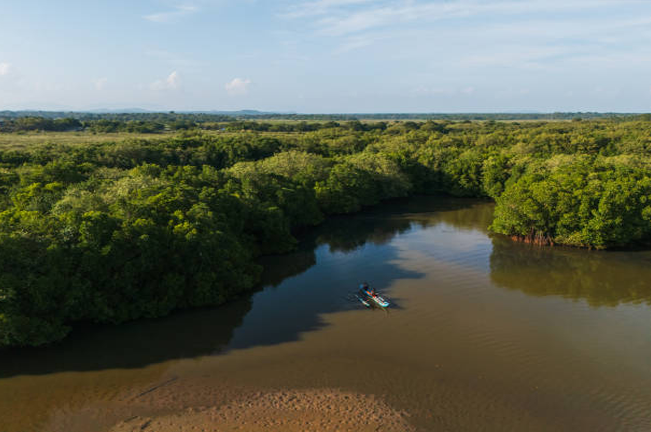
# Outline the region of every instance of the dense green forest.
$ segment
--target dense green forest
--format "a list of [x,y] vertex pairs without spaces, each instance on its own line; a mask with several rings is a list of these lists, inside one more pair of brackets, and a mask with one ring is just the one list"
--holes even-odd
[[255,259],[264,254],[288,252],[297,246],[297,233],[322,221],[327,215],[355,212],[386,199],[421,194],[445,194],[488,198],[497,201],[491,231],[530,242],[600,248],[648,245],[651,239],[651,122],[642,117],[633,120],[611,119],[555,122],[351,121],[294,122],[218,121],[173,116],[169,118],[93,119],[22,117],[2,121],[0,128],[13,136],[31,130],[83,130],[85,134],[151,129],[151,138],[78,145],[44,144],[25,149],[0,149],[0,346],[44,344],[64,338],[75,322],[118,323],[142,317],[162,316],[175,309],[222,303],[255,286],[262,269]]

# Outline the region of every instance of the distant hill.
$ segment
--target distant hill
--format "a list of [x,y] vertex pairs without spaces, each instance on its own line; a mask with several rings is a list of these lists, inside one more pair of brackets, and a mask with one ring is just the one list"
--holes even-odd
[[[177,110],[179,111],[171,111],[179,114],[205,114],[218,115],[241,116],[275,115],[296,114],[292,112],[267,112],[256,110],[220,111],[222,110]],[[155,110],[151,110],[140,108],[125,108],[123,109],[96,109],[85,111],[79,111],[75,113],[109,114],[118,114],[141,113],[170,113],[170,111]]]
[[177,113],[190,114],[204,114],[223,115],[227,115],[236,117],[245,116],[252,116],[275,115],[297,115],[293,112],[268,112],[256,110],[223,111],[211,110],[209,111],[176,111]]
[[116,116],[122,117],[134,115],[134,119],[143,120],[142,115],[146,116],[191,115],[201,115],[236,118],[240,118],[266,116],[293,116],[298,114],[290,112],[267,112],[255,110],[224,111],[218,110],[191,110],[173,111],[151,110],[140,108],[108,109],[101,108],[83,111],[54,111],[36,110],[0,111],[0,119],[3,118],[7,119],[25,117],[39,117],[52,119],[69,117],[70,118],[85,119],[92,118],[96,119],[101,118],[112,118]]
[[84,113],[103,114],[112,114],[133,113],[153,113],[158,111],[153,111],[140,108],[136,108],[114,109],[107,109],[99,108],[101,109],[96,109],[85,111],[80,111]]

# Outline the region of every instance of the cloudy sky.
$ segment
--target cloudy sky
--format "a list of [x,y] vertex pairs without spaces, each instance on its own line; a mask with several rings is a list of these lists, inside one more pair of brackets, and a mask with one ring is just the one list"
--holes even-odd
[[54,109],[139,108],[166,110],[220,110],[253,109],[313,113],[344,112],[598,111],[651,112],[651,0],[162,0],[64,0],[3,0],[0,4],[0,109]]

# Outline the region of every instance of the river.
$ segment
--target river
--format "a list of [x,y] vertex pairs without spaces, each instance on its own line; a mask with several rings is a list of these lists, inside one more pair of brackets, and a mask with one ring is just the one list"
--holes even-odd
[[[371,396],[408,415],[408,421],[419,430],[490,431],[651,431],[651,251],[606,252],[530,246],[487,233],[494,205],[477,200],[430,197],[393,202],[357,215],[331,219],[308,235],[295,253],[263,259],[266,268],[261,289],[225,306],[178,313],[163,319],[141,321],[114,327],[92,327],[75,330],[64,342],[54,347],[0,351],[0,432],[53,431],[107,431],[116,423],[137,416],[157,416],[200,407],[222,405],[242,395],[287,389],[333,389]],[[351,295],[361,281],[367,281],[393,302],[389,310],[367,309]]]

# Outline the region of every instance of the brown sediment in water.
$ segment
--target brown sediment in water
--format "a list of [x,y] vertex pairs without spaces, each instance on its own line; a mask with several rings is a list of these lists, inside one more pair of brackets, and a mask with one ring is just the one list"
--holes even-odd
[[406,412],[393,409],[380,399],[373,396],[333,389],[314,389],[312,390],[288,390],[269,392],[260,392],[221,406],[190,408],[177,412],[156,417],[140,416],[122,421],[113,427],[109,432],[128,432],[145,431],[168,432],[181,430],[214,432],[233,431],[261,432],[266,431],[361,431],[409,432],[415,430],[408,421]]

